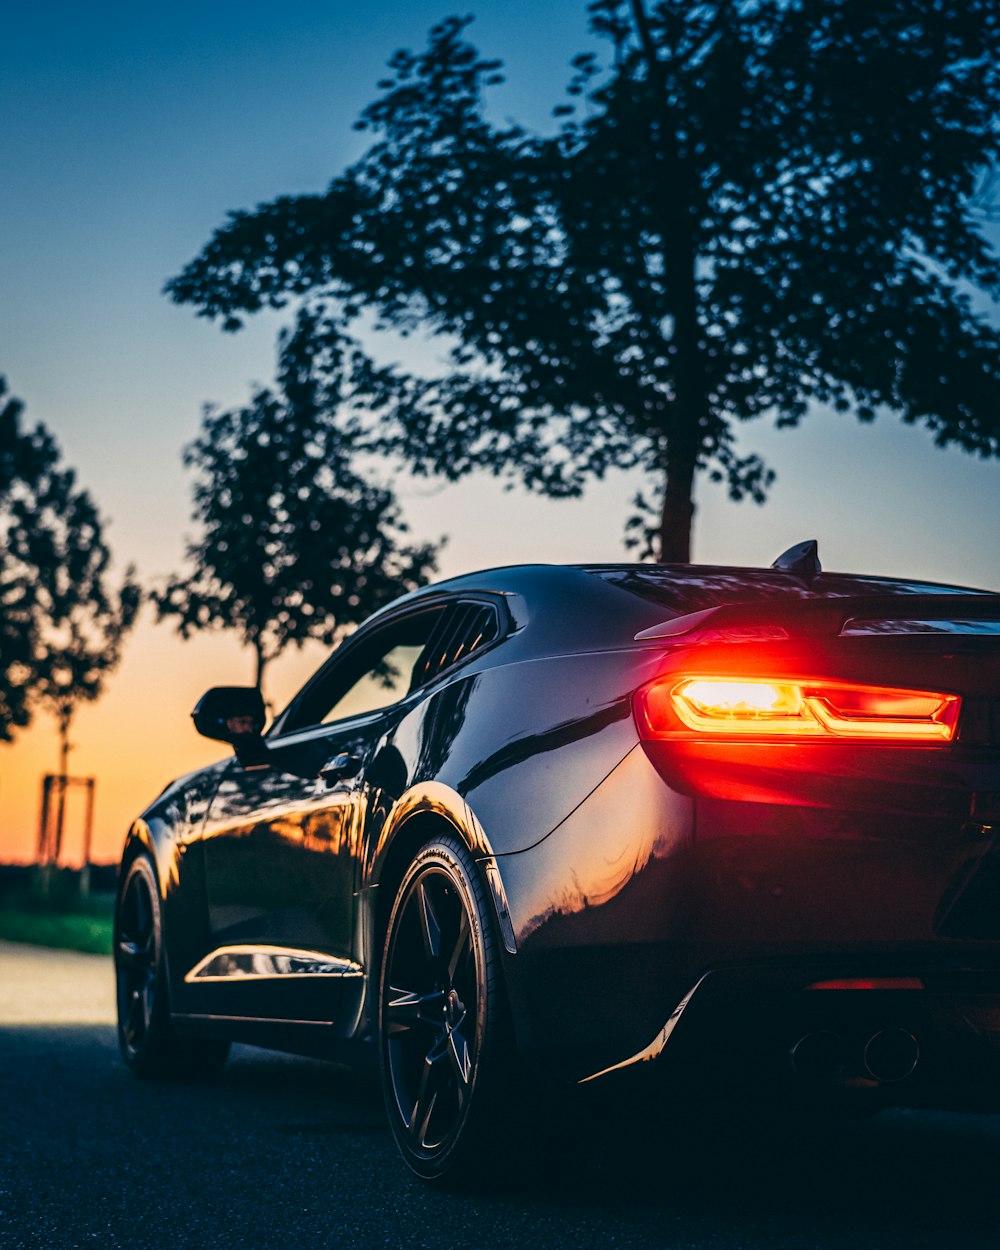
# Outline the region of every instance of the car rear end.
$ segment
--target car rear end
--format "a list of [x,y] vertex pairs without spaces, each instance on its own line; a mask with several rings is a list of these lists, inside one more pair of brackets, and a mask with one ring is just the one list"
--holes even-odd
[[[608,665],[619,674],[622,694],[616,760],[543,838],[496,859],[517,948],[506,969],[518,1047],[533,1071],[560,1081],[620,1080],[626,1073],[671,1073],[691,1088],[732,1087],[820,1103],[989,1105],[1000,1080],[1000,595],[954,587],[842,575],[684,566],[600,566],[581,570],[621,593],[599,607],[621,636],[586,653],[608,684]],[[594,697],[581,669],[563,691],[586,711]],[[562,673],[569,662],[560,653],[537,668]]]
[[806,586],[793,597],[715,607],[671,619],[639,635],[640,644],[663,648],[659,672],[637,690],[633,707],[643,750],[667,788],[694,800],[691,846],[677,860],[673,886],[686,894],[684,934],[674,933],[673,952],[682,951],[690,986],[650,1047],[613,1068],[654,1055],[673,1069],[706,1071],[741,1085],[823,1101],[989,1106],[1000,1085],[1000,596],[933,592],[812,595]]

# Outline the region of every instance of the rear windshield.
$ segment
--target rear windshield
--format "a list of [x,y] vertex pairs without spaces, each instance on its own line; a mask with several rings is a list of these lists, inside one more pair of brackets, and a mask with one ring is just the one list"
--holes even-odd
[[[665,609],[665,615],[680,615],[726,604],[772,601],[780,599],[803,599],[897,595],[901,597],[916,595],[979,594],[995,598],[1000,613],[1000,596],[967,587],[837,574],[822,574],[807,583],[790,574],[776,570],[743,569],[712,566],[639,566],[592,566],[586,570],[622,590]],[[973,631],[953,630],[944,632],[982,632],[983,621],[967,622],[978,627]],[[927,622],[939,631],[946,622]],[[884,632],[877,629],[867,629],[863,632]],[[879,622],[864,622],[870,626]]]

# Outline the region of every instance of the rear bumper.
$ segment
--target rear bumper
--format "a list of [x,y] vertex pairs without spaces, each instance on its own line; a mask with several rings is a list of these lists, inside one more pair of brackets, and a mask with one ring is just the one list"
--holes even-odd
[[[821,778],[825,791],[810,803],[776,800],[778,786],[804,787],[803,771],[771,774],[767,793],[758,799],[692,794],[671,785],[655,762],[639,747],[561,825],[532,849],[496,859],[505,886],[517,952],[507,959],[507,977],[519,1047],[535,1071],[561,1081],[577,1081],[642,1060],[694,986],[698,985],[661,1054],[758,1079],[788,1077],[790,1051],[811,1031],[833,1031],[844,1045],[843,1074],[830,1087],[867,1090],[863,1053],[871,1038],[888,1029],[910,1030],[920,1048],[919,1077],[907,1087],[957,1084],[959,1065],[980,1065],[987,1085],[992,1079],[993,999],[1000,1003],[1000,859],[996,835],[974,815],[978,787],[1000,789],[996,762],[981,766],[977,777],[956,776],[934,806],[917,790],[907,811],[898,804],[863,806],[851,786],[847,756],[839,757],[842,776]],[[805,990],[813,982],[849,977],[918,977],[924,989],[866,992]],[[944,987],[941,977],[966,976],[957,990]]]
[[585,1078],[584,1083],[650,1078],[680,1081],[688,1091],[698,1086],[777,1103],[845,1110],[876,1109],[892,1105],[991,1110],[1000,1109],[1000,960],[971,965],[914,958],[852,962],[819,960],[717,969],[703,975],[679,1003],[651,1043],[629,1058]]

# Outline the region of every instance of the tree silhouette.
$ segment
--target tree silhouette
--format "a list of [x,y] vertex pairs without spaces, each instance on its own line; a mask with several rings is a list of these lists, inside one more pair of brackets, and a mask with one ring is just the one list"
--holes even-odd
[[109,674],[120,661],[123,640],[134,621],[142,595],[130,568],[117,588],[110,583],[110,551],[104,538],[102,521],[88,492],[77,487],[74,471],[60,464],[60,452],[52,435],[40,423],[31,430],[22,429],[23,403],[9,396],[4,379],[0,378],[0,740],[10,740],[16,728],[26,726],[39,702],[48,707],[56,717],[60,741],[61,771],[65,777],[71,722],[79,702],[97,699]]
[[[309,638],[331,645],[346,629],[403,593],[423,584],[436,567],[436,549],[430,545],[406,545],[407,530],[390,489],[367,482],[352,466],[364,449],[355,408],[372,398],[370,362],[337,334],[327,334],[319,356],[320,326],[304,316],[296,332],[283,337],[277,390],[258,388],[247,406],[225,412],[206,408],[201,434],[185,451],[185,463],[196,470],[194,518],[200,523],[201,535],[187,546],[188,573],[170,577],[154,597],[160,619],[174,617],[182,637],[202,629],[233,629],[255,656],[255,683],[261,687],[267,665],[289,644],[300,646]],[[318,366],[325,376],[321,384],[313,374]]]
[[108,676],[120,665],[125,639],[135,622],[143,595],[130,567],[119,588],[109,586],[110,552],[103,538],[101,521],[88,495],[82,492],[70,495],[65,513],[52,529],[55,562],[47,572],[50,623],[44,633],[45,664],[38,691],[41,704],[55,717],[59,742],[59,780],[53,844],[54,863],[59,861],[63,837],[72,724],[80,704],[95,701],[102,693]]
[[47,495],[47,482],[57,456],[53,440],[41,426],[29,433],[22,431],[20,421],[23,404],[8,394],[5,379],[0,378],[0,740],[8,741],[16,728],[30,721],[32,699],[39,682],[41,608],[36,565],[33,560],[38,542],[34,521],[37,498]]
[[425,53],[399,52],[359,125],[374,136],[369,150],[322,194],[283,198],[234,214],[167,290],[233,330],[245,313],[293,299],[322,302],[328,324],[346,326],[363,310],[374,310],[379,325],[442,335],[451,365],[439,378],[381,374],[393,421],[383,429],[383,447],[404,453],[417,470],[454,478],[476,468],[520,477],[528,486],[555,496],[575,493],[613,467],[644,467],[656,485],[631,527],[662,560],[689,559],[695,476],[704,469],[736,498],[763,500],[772,475],[757,456],[736,453],[736,423],[766,414],[791,427],[817,402],[871,421],[881,409],[928,428],[935,440],[989,457],[1000,453],[1000,338],[982,305],[1000,296],[1000,264],[980,233],[986,174],[997,157],[1000,33],[993,0],[791,0],[658,0],[603,0],[590,6],[593,32],[611,44],[607,67],[591,51],[579,55],[557,133],[544,137],[488,119],[483,94],[500,79],[498,62],[479,57],[456,18],[435,27]]

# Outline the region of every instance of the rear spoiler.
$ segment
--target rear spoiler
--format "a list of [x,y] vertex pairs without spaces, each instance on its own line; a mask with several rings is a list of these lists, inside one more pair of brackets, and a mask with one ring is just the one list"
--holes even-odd
[[[686,643],[717,641],[773,641],[803,637],[835,637],[845,633],[845,627],[853,621],[1000,621],[1000,595],[985,592],[977,594],[923,595],[919,594],[770,600],[747,604],[725,604],[670,619],[636,634],[635,641],[676,641]],[[886,631],[858,629],[858,633]]]

